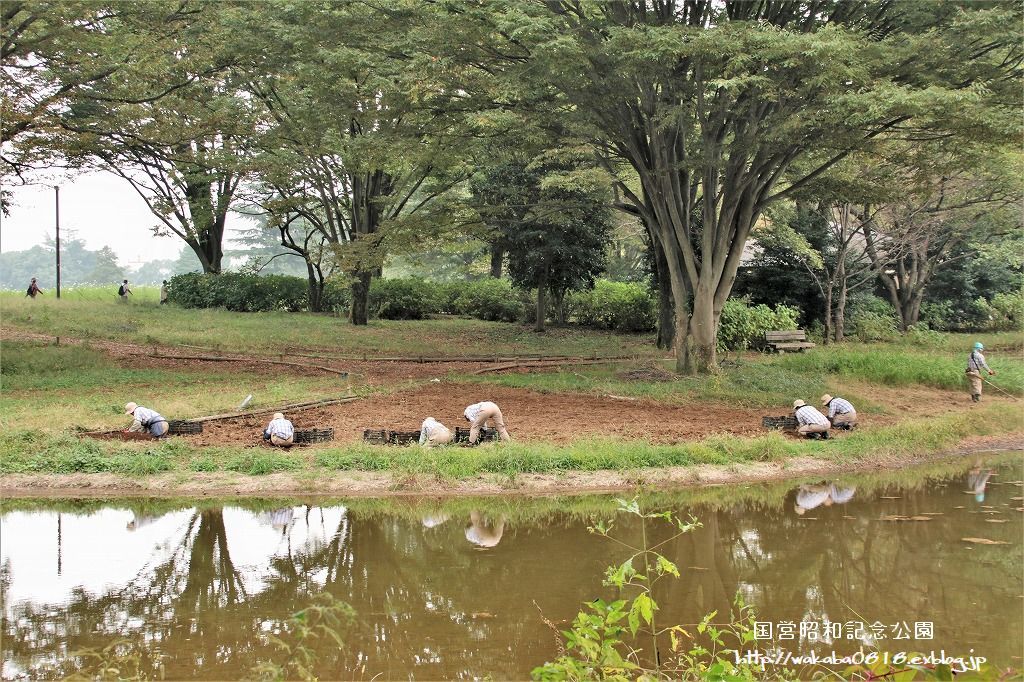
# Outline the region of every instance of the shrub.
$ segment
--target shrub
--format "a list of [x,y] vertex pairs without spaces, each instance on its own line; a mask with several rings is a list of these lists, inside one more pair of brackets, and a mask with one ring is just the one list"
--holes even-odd
[[993,331],[1019,331],[1024,330],[1024,290],[1011,293],[998,293],[992,299],[989,306],[992,312],[992,317],[988,328]]
[[501,279],[487,278],[469,284],[455,302],[456,312],[469,315],[483,320],[513,322],[521,319],[524,315],[524,307],[517,294],[508,280]]
[[894,340],[898,335],[898,319],[895,309],[887,302],[875,296],[869,294],[852,297],[847,309],[847,318],[852,326],[854,335],[862,342]]
[[763,343],[765,332],[775,330],[797,330],[797,319],[799,312],[796,308],[780,304],[773,309],[763,304],[751,306],[748,298],[727,300],[722,310],[718,335],[718,345],[720,350],[742,350]]
[[584,326],[627,332],[639,332],[652,330],[656,327],[657,317],[657,304],[647,287],[640,284],[598,280],[591,291],[572,292],[566,297],[569,316]]
[[440,295],[435,284],[419,278],[408,278],[404,279],[377,279],[372,282],[370,294],[370,310],[380,318],[396,320],[422,319],[429,315],[440,311],[441,307]]
[[275,275],[261,276],[231,272],[215,275],[191,273],[173,276],[168,283],[168,301],[186,308],[209,308],[222,307],[228,310],[239,312],[278,311],[296,311],[306,309],[308,304],[308,287],[305,279],[286,275]]

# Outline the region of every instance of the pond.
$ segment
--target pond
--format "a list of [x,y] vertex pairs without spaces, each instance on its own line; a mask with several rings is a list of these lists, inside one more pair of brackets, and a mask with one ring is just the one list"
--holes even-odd
[[[272,637],[292,615],[327,595],[350,605],[355,614],[336,628],[343,643],[309,643],[316,672],[324,679],[522,678],[558,653],[555,627],[563,630],[588,599],[614,597],[613,589],[601,586],[605,568],[629,556],[621,544],[588,532],[593,523],[614,519],[613,535],[626,543],[638,543],[644,530],[651,545],[673,537],[672,527],[617,512],[616,495],[549,497],[324,499],[9,499],[0,503],[0,598],[2,602],[2,678],[59,679],[107,660],[150,677],[172,679],[236,679],[249,675],[262,663],[287,659]],[[771,623],[775,647],[798,654],[873,650],[984,656],[996,667],[1020,669],[1024,633],[1023,462],[1020,453],[987,453],[918,469],[778,485],[725,486],[641,494],[642,507],[695,517],[701,526],[666,542],[660,550],[681,569],[681,578],[661,580],[655,588],[659,622],[691,626],[712,610],[724,621],[737,594],[756,609],[758,622]]]

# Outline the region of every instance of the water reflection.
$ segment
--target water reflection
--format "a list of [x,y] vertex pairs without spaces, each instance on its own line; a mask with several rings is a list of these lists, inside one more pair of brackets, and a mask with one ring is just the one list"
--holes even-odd
[[[244,676],[257,661],[278,657],[266,634],[325,590],[356,608],[358,622],[343,634],[347,648],[322,647],[318,672],[323,678],[418,678],[521,677],[556,652],[554,638],[540,614],[563,628],[585,600],[611,595],[600,583],[605,566],[625,558],[625,549],[586,532],[589,523],[614,517],[614,499],[594,496],[573,498],[460,500],[449,503],[385,500],[194,503],[161,500],[119,501],[5,502],[0,520],[0,599],[3,603],[2,677],[60,678],[78,670],[84,661],[71,654],[121,638],[149,674],[175,679],[234,679]],[[662,549],[682,570],[683,578],[657,584],[662,622],[693,624],[713,609],[726,614],[737,592],[759,610],[759,619],[774,621],[934,621],[935,640],[924,642],[877,641],[880,648],[974,650],[1002,664],[1020,667],[1021,617],[1021,462],[1014,457],[1008,462],[972,461],[929,479],[926,472],[899,482],[875,478],[809,483],[795,487],[735,487],[655,495],[648,504],[699,518],[702,527],[672,540]],[[808,635],[796,638],[791,649],[857,649],[859,640],[822,642]],[[634,519],[617,516],[615,535],[635,541],[641,530]],[[965,504],[964,483],[974,495],[980,479],[987,504]],[[1012,543],[1005,546],[971,546],[962,537],[983,537]],[[672,528],[650,526],[651,543],[672,538]]]

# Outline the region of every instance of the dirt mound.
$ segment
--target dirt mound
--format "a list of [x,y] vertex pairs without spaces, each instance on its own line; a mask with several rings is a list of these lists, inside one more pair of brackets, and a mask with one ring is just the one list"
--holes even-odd
[[[453,429],[465,423],[462,413],[467,404],[490,399],[501,407],[509,430],[514,439],[532,442],[564,443],[594,437],[641,439],[657,443],[690,442],[717,433],[751,436],[764,434],[761,424],[762,410],[702,402],[683,406],[669,406],[648,400],[581,394],[541,393],[529,390],[442,382],[400,393],[374,397],[354,402],[295,412],[287,415],[298,428],[334,428],[335,442],[361,441],[363,429],[417,430],[425,417],[432,416]],[[198,444],[258,444],[266,421],[263,415],[207,423],[203,434],[185,437]]]
[[657,365],[645,365],[629,370],[618,373],[617,377],[623,380],[629,381],[648,382],[666,382],[675,380],[677,376]]

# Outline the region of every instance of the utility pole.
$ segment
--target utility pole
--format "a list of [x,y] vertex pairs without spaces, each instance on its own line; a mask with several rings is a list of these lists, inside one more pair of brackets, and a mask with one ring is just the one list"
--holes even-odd
[[59,299],[61,292],[61,261],[60,238],[60,224],[59,201],[59,186],[54,186],[55,194],[56,235],[55,239],[56,253],[56,298]]

